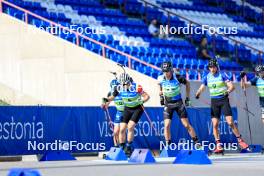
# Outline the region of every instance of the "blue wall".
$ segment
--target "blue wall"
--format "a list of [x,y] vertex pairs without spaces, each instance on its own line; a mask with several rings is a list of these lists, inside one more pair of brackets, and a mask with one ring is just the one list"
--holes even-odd
[[[73,152],[84,152],[104,150],[108,150],[113,144],[111,134],[112,136],[112,131],[106,119],[104,111],[99,107],[56,107],[34,106],[24,106],[20,107],[14,106],[9,106],[5,107],[0,107],[0,155],[19,155],[43,153],[45,150],[58,149],[58,146],[63,145],[64,149],[70,141],[74,141],[73,144],[81,143],[87,147],[82,149],[81,150],[81,144],[78,151],[76,147],[71,148]],[[146,109],[153,122],[153,125],[160,135],[155,135],[155,133],[144,113],[137,127],[135,134],[136,135],[134,143],[135,147],[147,147],[146,139],[151,147],[151,148],[159,149],[160,145],[160,139],[163,140],[163,131],[164,127],[163,122],[163,108],[154,108],[150,107]],[[209,108],[189,108],[188,113],[190,117],[190,122],[194,127],[200,139],[214,142],[212,134],[212,128]],[[190,139],[186,129],[183,127],[178,118],[173,118],[172,129],[172,141],[177,143],[180,138]],[[225,142],[235,142],[236,140],[230,129],[225,122],[220,123],[221,139]],[[109,111],[112,118],[114,118],[115,110],[112,106]],[[237,123],[237,110],[233,107],[234,118]],[[57,149],[54,145],[56,140]]]

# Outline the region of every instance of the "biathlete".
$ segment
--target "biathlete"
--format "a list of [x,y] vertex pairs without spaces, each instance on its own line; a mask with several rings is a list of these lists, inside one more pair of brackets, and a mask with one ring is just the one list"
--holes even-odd
[[[115,106],[117,111],[115,116],[114,123],[113,136],[114,146],[117,147],[119,146],[119,138],[120,126],[120,122],[121,122],[123,118],[124,104],[122,100],[122,97],[118,96],[116,96],[113,101],[114,101]],[[113,79],[110,83],[110,87],[111,89],[108,94],[107,97],[110,97],[113,93],[116,88],[120,85],[117,79]],[[108,108],[108,106],[103,106],[103,108]]]
[[233,84],[225,74],[220,73],[218,63],[216,59],[211,59],[209,62],[208,66],[210,71],[203,79],[202,84],[196,93],[196,99],[199,99],[200,95],[204,91],[206,86],[208,86],[210,94],[211,100],[211,114],[213,126],[213,132],[216,143],[216,148],[213,153],[223,153],[224,150],[222,146],[220,141],[219,128],[219,123],[221,115],[222,110],[228,124],[231,128],[238,141],[239,146],[243,149],[248,149],[248,145],[242,138],[240,133],[233,120],[231,107],[229,101],[228,95],[233,91],[235,90],[235,88]]
[[[163,75],[158,76],[158,84],[160,91],[159,96],[160,94],[160,99],[161,105],[164,105],[164,110],[163,114],[164,118],[164,134],[166,142],[166,146],[169,146],[171,143],[171,121],[173,117],[173,112],[176,111],[183,125],[187,130],[188,132],[195,144],[199,144],[199,141],[194,129],[193,128],[189,122],[187,112],[185,107],[190,105],[190,98],[189,100],[190,92],[190,83],[183,77],[175,73],[174,74],[173,68],[171,62],[163,62],[161,66],[161,71],[162,69]],[[185,105],[184,104],[182,100],[181,94],[181,90],[180,85],[182,84],[186,85],[186,94]],[[195,147],[201,147],[199,146],[201,145],[197,146]]]
[[[119,82],[121,85],[116,88],[111,96],[107,98],[104,98],[104,101],[103,106],[108,106],[110,102],[114,100],[117,96],[121,97],[124,104],[123,118],[120,124],[120,128],[119,139],[120,147],[124,150],[127,155],[131,155],[131,154],[133,150],[134,130],[136,125],[140,119],[144,111],[143,106],[143,104],[149,100],[149,95],[143,90],[142,86],[139,85],[133,82],[133,79],[126,73],[122,73],[120,76]],[[127,131],[127,142],[126,139],[126,129]]]
[[245,78],[246,74],[245,72],[241,72],[240,77],[241,75],[241,87],[243,88],[247,88],[251,86],[256,86],[259,96],[260,105],[262,114],[261,118],[263,123],[264,123],[264,65],[258,65],[255,67],[255,71],[257,76],[248,82],[246,82],[244,78]]

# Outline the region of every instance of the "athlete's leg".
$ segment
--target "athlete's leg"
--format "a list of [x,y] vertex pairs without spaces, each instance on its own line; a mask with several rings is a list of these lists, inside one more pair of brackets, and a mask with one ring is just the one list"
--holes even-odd
[[223,112],[226,118],[226,120],[228,124],[232,130],[234,134],[237,138],[239,144],[242,149],[244,149],[248,148],[248,144],[243,140],[239,131],[233,120],[231,107],[229,101],[228,97],[223,103],[222,108],[223,108]]
[[238,129],[234,122],[232,115],[232,112],[231,107],[229,101],[229,100],[227,97],[224,101],[223,99],[222,108],[223,112],[225,116],[227,124],[229,125],[233,132],[236,137],[239,138],[240,136],[239,130]]
[[237,127],[234,123],[233,118],[232,116],[226,116],[226,120],[228,124],[231,128],[238,141],[238,143],[242,149],[247,149],[249,146],[242,138],[240,133]]
[[121,122],[120,125],[119,139],[120,145],[124,150],[125,147],[126,139],[126,135],[127,125],[130,119],[132,114],[130,110],[126,107],[125,108],[123,113],[123,117]]
[[213,134],[215,139],[216,145],[216,149],[215,147],[214,153],[222,153],[224,150],[221,143],[220,138],[219,129],[219,125],[220,117],[212,117],[213,130]]
[[213,127],[213,134],[216,142],[220,142],[219,127],[219,123],[221,115],[221,100],[213,100],[212,98],[211,103],[211,115]]
[[171,134],[170,130],[171,126],[171,119],[165,119],[164,122],[164,136],[166,141],[171,141]]
[[118,111],[117,111],[114,122],[114,133],[113,135],[114,145],[117,146],[119,145],[119,137],[120,127],[120,123],[123,118],[122,119],[123,113],[124,112]]
[[212,98],[211,105],[211,115],[213,127],[213,133],[216,143],[216,149],[215,147],[214,153],[222,153],[224,151],[221,144],[220,139],[219,128],[219,124],[221,116],[221,105],[223,104],[222,100],[213,100]]
[[115,123],[114,126],[114,136],[113,134],[114,145],[117,146],[119,145],[119,135],[120,127],[120,123]]
[[198,139],[196,135],[195,131],[189,122],[188,117],[187,119],[188,115],[186,109],[182,101],[182,100],[178,102],[178,107],[176,109],[177,113],[181,120],[181,122],[183,125],[187,130],[190,136],[191,136],[195,143],[199,142],[198,141]]
[[219,129],[219,118],[215,117],[212,117],[213,130],[213,134],[216,141],[220,140]]
[[128,143],[132,143],[134,138],[134,132],[136,124],[137,124],[141,117],[143,113],[143,109],[140,105],[138,108],[134,109],[132,114],[131,118],[128,123],[128,134],[127,139]]
[[126,151],[125,149],[126,154],[131,155],[133,150],[133,146],[134,134],[135,127],[141,117],[143,113],[143,109],[140,105],[139,107],[134,109],[132,115],[132,116],[128,123],[128,131],[127,140],[127,144]]
[[128,128],[127,141],[129,143],[131,143],[133,141],[134,137],[134,131],[136,124],[134,121],[130,120],[127,127]]
[[173,109],[170,108],[166,106],[164,108],[164,113],[163,111],[164,117],[164,136],[166,141],[164,142],[166,142],[166,146],[170,145],[171,141],[171,130],[170,132],[171,126],[171,120],[173,116]]
[[127,124],[123,122],[121,122],[120,125],[119,140],[120,144],[124,144],[126,141],[126,134]]
[[237,138],[240,137],[240,133],[236,125],[235,124],[232,116],[226,116],[226,121],[228,125],[229,125],[232,130],[234,134]]
[[196,138],[197,138],[195,131],[191,124],[189,122],[188,118],[181,118],[181,121],[183,125],[187,130],[189,134],[193,139]]

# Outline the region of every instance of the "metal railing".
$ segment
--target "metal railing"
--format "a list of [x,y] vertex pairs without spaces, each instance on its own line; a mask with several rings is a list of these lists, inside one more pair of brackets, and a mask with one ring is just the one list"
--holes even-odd
[[158,71],[161,69],[156,66],[148,63],[137,58],[126,53],[120,51],[105,44],[100,42],[81,34],[78,32],[67,27],[61,25],[43,17],[29,11],[16,5],[11,3],[4,0],[0,0],[0,9],[2,13],[3,11],[3,4],[7,5],[18,10],[22,11],[24,14],[25,19],[24,20],[25,23],[29,24],[29,15],[34,17],[38,19],[46,22],[50,24],[51,27],[58,27],[58,28],[69,32],[74,34],[76,38],[76,45],[80,46],[80,38],[87,39],[85,40],[91,41],[91,42],[101,46],[102,50],[102,55],[105,59],[106,57],[106,49],[108,49],[114,52],[126,57],[128,60],[128,67],[131,68],[132,68],[131,61],[132,60],[136,61],[144,65],[152,68]]

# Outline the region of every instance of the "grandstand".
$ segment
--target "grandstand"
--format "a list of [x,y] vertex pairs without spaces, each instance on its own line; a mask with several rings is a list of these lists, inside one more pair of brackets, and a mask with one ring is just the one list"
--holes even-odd
[[[263,37],[262,24],[258,24],[259,18],[255,18],[255,23],[232,13],[223,7],[216,6],[208,7],[207,3],[200,1],[152,1],[145,6],[143,1],[106,1],[102,2],[98,1],[62,1],[58,0],[52,1],[26,1],[18,0],[14,1],[9,1],[41,16],[56,22],[66,27],[83,31],[88,27],[90,29],[103,27],[105,30],[105,34],[86,34],[86,36],[110,46],[114,48],[138,58],[143,61],[159,67],[163,60],[172,60],[175,67],[180,69],[181,74],[188,75],[190,80],[199,80],[199,74],[204,75],[203,71],[196,71],[204,69],[206,65],[206,61],[199,59],[196,53],[197,42],[201,39],[202,35],[180,36],[172,36],[169,40],[156,38],[152,37],[148,32],[147,27],[151,19],[156,18],[161,24],[165,24],[169,21],[171,26],[186,26],[191,21],[195,24],[205,24],[215,27],[223,25],[227,27],[236,26],[239,28],[237,35],[227,36],[205,34],[213,48],[212,55],[218,55],[228,59],[223,59],[220,64],[222,69],[231,77],[233,73],[234,82],[239,79],[238,74],[234,71],[241,71],[245,63],[248,68],[252,68],[257,63],[262,62],[263,56]],[[131,68],[157,79],[159,72],[136,61],[132,61]],[[98,54],[102,54],[102,48],[98,45],[84,39],[80,38],[79,45]],[[128,65],[128,59],[124,56],[112,52],[107,49],[104,51],[106,57],[116,62]],[[4,4],[3,8],[4,12],[21,19],[25,18],[22,12]],[[40,27],[48,28],[49,24],[28,15],[28,23]],[[58,36],[73,43],[77,40],[75,34],[66,34],[60,33]],[[169,18],[166,12],[171,12]],[[253,77],[253,73],[247,76]],[[240,6],[235,4],[237,8]],[[180,17],[184,15],[184,19]]]

